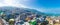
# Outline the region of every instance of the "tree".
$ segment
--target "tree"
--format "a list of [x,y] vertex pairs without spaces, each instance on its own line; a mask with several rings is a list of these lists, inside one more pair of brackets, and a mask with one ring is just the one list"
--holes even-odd
[[42,25],[46,25],[50,22],[47,21],[45,21],[40,24]]

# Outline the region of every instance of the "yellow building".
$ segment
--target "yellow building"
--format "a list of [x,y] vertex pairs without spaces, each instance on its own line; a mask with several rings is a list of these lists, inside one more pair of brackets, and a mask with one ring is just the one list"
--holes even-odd
[[49,21],[49,25],[60,25],[60,17],[58,17],[50,18],[52,17],[48,17],[45,19]]
[[49,21],[49,25],[53,25],[53,20],[49,17],[48,17],[45,19]]

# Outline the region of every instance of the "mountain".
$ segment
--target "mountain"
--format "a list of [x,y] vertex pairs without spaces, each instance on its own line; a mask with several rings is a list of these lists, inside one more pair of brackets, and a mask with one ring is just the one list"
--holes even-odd
[[19,13],[22,14],[20,13],[30,12],[41,15],[47,15],[51,16],[55,15],[59,16],[60,14],[59,14],[47,13],[41,12],[34,9],[26,8],[20,8],[16,7],[7,6],[3,7],[0,7],[0,11],[6,11],[6,13],[10,13],[11,15],[12,11],[17,11],[14,13]]
[[[21,18],[25,19],[27,16],[28,15],[36,14],[39,15],[43,15],[45,14],[36,10],[27,8],[23,8],[13,7],[9,7],[5,6],[7,7],[0,7],[0,11],[3,12],[4,12],[5,16],[1,18],[3,18],[7,20],[7,21],[12,18],[16,18],[20,15],[24,13],[27,15],[22,15]],[[28,13],[27,14],[27,12],[28,12]],[[12,16],[12,14],[13,14],[13,15]],[[23,17],[24,17],[25,18],[23,18]]]
[[27,9],[24,10],[27,10],[40,15],[45,15],[45,13],[38,11],[34,9],[25,8]]

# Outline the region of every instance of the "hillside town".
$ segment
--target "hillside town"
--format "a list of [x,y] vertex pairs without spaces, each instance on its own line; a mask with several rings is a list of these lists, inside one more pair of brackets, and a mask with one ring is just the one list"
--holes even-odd
[[[24,9],[20,9],[19,8],[10,10],[6,9],[5,11],[5,8],[3,12],[3,8],[0,12],[0,25],[60,25],[60,16],[50,16],[41,14],[37,14],[38,12],[37,13],[35,12],[34,13],[30,11]],[[32,10],[34,11],[36,10]]]

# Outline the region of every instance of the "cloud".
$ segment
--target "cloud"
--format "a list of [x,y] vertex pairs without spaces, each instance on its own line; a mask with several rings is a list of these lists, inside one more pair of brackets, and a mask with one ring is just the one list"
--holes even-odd
[[24,1],[30,1],[28,0],[21,0]]
[[29,0],[23,0],[26,1],[31,1]]
[[32,8],[40,12],[45,12],[46,10],[42,8],[37,8],[39,9],[36,8]]
[[[15,0],[5,0],[1,2],[0,3],[0,7],[5,6],[10,6],[21,7],[28,8],[28,7]],[[21,1],[23,0],[19,0]]]
[[18,7],[22,7],[27,8],[27,7],[21,4],[6,4],[0,3],[0,7],[7,6],[11,6]]
[[1,3],[3,0],[0,0]]

